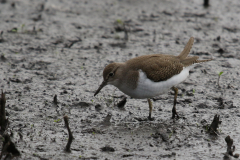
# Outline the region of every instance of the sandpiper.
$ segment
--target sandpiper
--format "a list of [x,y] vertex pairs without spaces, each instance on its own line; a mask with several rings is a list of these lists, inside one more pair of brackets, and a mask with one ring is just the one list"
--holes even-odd
[[187,57],[192,47],[194,40],[192,36],[188,42],[184,49],[178,56],[161,54],[157,54],[145,55],[133,58],[123,63],[112,63],[106,66],[103,72],[103,81],[93,96],[96,96],[104,86],[109,85],[107,84],[113,85],[126,94],[133,98],[140,99],[146,98],[148,102],[149,106],[149,114],[148,119],[150,120],[154,119],[151,117],[152,109],[152,103],[150,99],[156,96],[166,93],[171,89],[175,92],[174,101],[172,112],[172,118],[179,117],[176,111],[176,105],[178,90],[175,86],[180,83],[184,81],[189,75],[189,70],[193,67],[190,65],[203,62],[211,61],[213,59],[202,60],[198,60],[199,56],[195,56]]

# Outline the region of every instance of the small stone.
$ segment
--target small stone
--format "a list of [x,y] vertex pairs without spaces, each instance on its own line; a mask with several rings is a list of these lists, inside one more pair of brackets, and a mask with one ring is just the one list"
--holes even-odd
[[237,158],[239,157],[239,154],[237,153],[232,157]]
[[100,111],[102,108],[100,104],[98,104],[95,106],[95,110]]
[[127,101],[126,99],[128,98],[124,97],[117,105],[117,107],[122,108],[124,107]]

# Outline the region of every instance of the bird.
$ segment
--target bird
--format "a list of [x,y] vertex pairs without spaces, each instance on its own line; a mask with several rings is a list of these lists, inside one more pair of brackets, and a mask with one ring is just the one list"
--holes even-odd
[[149,107],[149,112],[148,119],[153,121],[152,114],[152,103],[151,98],[167,93],[171,88],[174,92],[174,101],[172,111],[172,118],[174,119],[175,117],[180,118],[176,110],[177,97],[178,93],[178,89],[176,85],[182,82],[189,76],[189,72],[192,67],[193,69],[193,64],[203,63],[204,62],[211,61],[212,59],[199,60],[199,56],[188,56],[192,47],[195,39],[191,37],[182,52],[178,56],[162,54],[156,54],[144,55],[130,59],[125,62],[117,62],[111,63],[106,66],[103,71],[103,81],[99,87],[96,91],[94,95],[95,96],[107,85],[112,85],[116,87],[121,91],[127,95],[133,98],[138,99],[147,99]]

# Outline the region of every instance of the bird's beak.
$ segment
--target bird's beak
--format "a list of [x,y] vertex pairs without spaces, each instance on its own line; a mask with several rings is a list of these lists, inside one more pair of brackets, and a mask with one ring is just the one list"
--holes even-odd
[[97,90],[94,95],[95,96],[99,93],[102,88],[107,85],[107,81],[103,81]]

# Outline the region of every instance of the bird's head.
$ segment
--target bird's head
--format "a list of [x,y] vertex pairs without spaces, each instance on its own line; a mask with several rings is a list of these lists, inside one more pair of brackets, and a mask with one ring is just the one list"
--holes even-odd
[[107,65],[104,70],[103,73],[103,81],[95,93],[94,96],[96,96],[100,91],[103,87],[109,84],[117,86],[118,81],[119,77],[119,68],[121,65],[121,63],[112,63],[108,65]]

